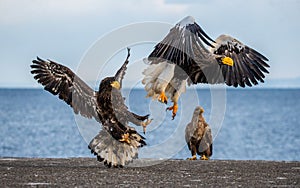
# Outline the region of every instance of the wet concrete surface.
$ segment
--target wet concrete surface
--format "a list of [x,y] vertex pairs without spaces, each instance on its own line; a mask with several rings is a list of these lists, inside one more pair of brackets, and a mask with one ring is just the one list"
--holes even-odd
[[129,166],[122,168],[106,168],[103,164],[98,162],[93,158],[67,158],[63,159],[43,158],[0,158],[0,176],[1,178],[0,187],[84,187],[181,187],[262,187],[300,187],[300,162],[251,161],[219,160],[202,161],[172,160],[161,160],[139,159]]

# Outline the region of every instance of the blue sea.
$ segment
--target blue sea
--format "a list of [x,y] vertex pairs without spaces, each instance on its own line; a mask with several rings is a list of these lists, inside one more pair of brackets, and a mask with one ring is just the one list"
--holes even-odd
[[[185,92],[180,98],[178,115],[171,121],[171,113],[165,111],[166,105],[145,97],[146,93],[141,89],[123,90],[122,92],[131,111],[143,115],[150,113],[153,121],[147,128],[146,136],[147,145],[140,150],[139,158],[166,158],[185,159],[191,156],[184,139],[184,130],[186,125],[191,119],[195,106],[200,105],[204,107],[205,111],[204,115],[212,129],[214,141],[212,159],[249,160],[300,161],[300,89],[220,89],[199,88]],[[90,140],[102,127],[93,120],[86,120],[73,113],[72,109],[57,97],[41,89],[0,89],[0,157],[52,157],[56,158],[79,157],[94,157],[87,147]],[[140,127],[135,128],[143,135]]]

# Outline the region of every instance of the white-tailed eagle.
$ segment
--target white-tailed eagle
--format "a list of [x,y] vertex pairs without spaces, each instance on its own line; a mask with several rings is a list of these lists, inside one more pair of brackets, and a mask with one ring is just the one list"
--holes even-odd
[[211,155],[212,157],[213,141],[210,127],[209,126],[206,122],[203,116],[204,109],[199,106],[195,108],[193,116],[191,122],[186,126],[185,133],[185,139],[189,149],[191,151],[192,157],[187,159],[191,160],[195,160],[197,159],[196,154],[201,155],[200,159],[203,160],[208,160]]

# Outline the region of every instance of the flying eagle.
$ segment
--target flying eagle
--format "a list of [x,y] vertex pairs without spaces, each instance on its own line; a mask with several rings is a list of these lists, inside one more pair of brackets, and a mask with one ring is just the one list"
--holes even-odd
[[236,39],[228,35],[220,35],[215,41],[209,37],[199,25],[195,21],[193,17],[188,16],[174,26],[163,40],[157,44],[146,60],[149,65],[143,72],[144,76],[143,83],[147,92],[147,97],[151,97],[167,104],[168,98],[173,102],[173,106],[167,108],[167,110],[172,110],[172,118],[174,118],[178,109],[177,102],[182,92],[185,92],[186,84],[190,85],[193,84],[204,83],[211,84],[224,83],[229,86],[242,87],[256,85],[260,82],[264,82],[265,73],[269,73],[267,69],[270,66],[266,63],[268,59],[257,51],[245,45]]
[[185,139],[187,143],[188,147],[191,152],[192,156],[192,157],[187,159],[191,160],[195,160],[197,159],[196,154],[200,155],[201,156],[200,160],[208,160],[211,155],[212,157],[212,152],[213,144],[211,130],[209,126],[206,122],[202,114],[203,114],[204,110],[202,107],[199,106],[195,108],[193,116],[191,122],[186,126],[185,133]]
[[34,78],[45,87],[43,88],[54,95],[58,95],[60,99],[64,101],[73,108],[75,114],[79,114],[87,118],[93,118],[97,121],[102,124],[102,130],[92,140],[89,145],[89,147],[94,154],[97,155],[97,159],[108,166],[121,167],[136,158],[138,154],[138,148],[146,145],[145,138],[138,133],[133,127],[128,126],[128,122],[131,122],[136,125],[143,126],[145,132],[146,126],[152,121],[148,119],[149,115],[141,116],[129,111],[120,92],[123,77],[124,77],[130,54],[130,50],[128,48],[128,55],[126,61],[113,77],[107,77],[102,80],[99,87],[99,91],[95,91],[92,89],[73,72],[67,67],[50,60],[46,61],[37,57],[37,60],[33,60],[31,73],[34,74]]

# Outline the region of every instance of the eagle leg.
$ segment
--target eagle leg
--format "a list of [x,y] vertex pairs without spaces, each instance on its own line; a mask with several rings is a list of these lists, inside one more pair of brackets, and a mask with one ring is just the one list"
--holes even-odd
[[173,121],[175,117],[178,110],[178,106],[176,101],[175,103],[174,101],[173,106],[167,108],[166,111],[168,110],[172,110],[172,119]]
[[123,134],[121,139],[119,139],[120,142],[124,142],[128,144],[132,143],[131,142],[129,138],[129,133],[124,133],[126,134]]
[[209,160],[209,158],[205,156],[207,155],[203,154],[200,159],[203,160]]
[[167,100],[168,100],[165,94],[165,92],[161,92],[161,93],[158,99],[160,102],[167,104]]
[[145,135],[147,125],[149,125],[152,121],[154,119],[148,119],[144,122],[141,122],[141,126],[143,127],[143,132]]
[[191,158],[187,158],[187,160],[197,160],[196,154],[195,156],[194,154]]

